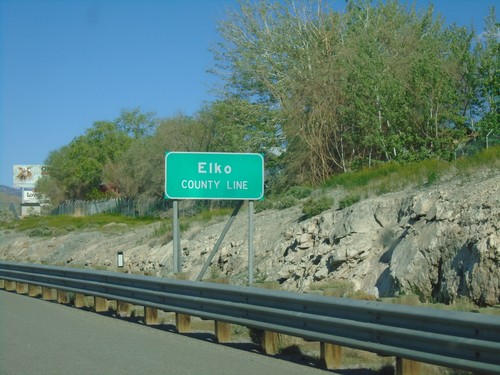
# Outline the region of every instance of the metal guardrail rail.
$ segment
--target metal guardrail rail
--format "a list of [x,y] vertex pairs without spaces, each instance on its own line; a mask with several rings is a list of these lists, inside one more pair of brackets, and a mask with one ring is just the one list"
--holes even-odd
[[407,359],[487,374],[500,374],[500,317],[473,313],[445,311],[426,308],[338,298],[212,283],[149,277],[118,273],[8,262],[0,262],[0,279],[36,285],[125,302],[193,316],[291,335],[311,340],[334,344]]

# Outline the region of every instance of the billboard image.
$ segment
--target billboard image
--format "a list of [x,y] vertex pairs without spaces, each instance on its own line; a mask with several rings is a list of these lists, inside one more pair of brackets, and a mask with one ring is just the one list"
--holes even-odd
[[48,176],[48,170],[47,166],[43,165],[14,165],[13,170],[13,183],[15,187],[30,188],[34,188],[37,180],[43,176]]

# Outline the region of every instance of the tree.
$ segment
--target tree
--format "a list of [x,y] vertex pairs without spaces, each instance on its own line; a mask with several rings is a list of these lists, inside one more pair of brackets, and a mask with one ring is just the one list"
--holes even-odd
[[[83,135],[75,138],[67,145],[49,154],[46,163],[51,169],[49,180],[37,187],[39,191],[57,201],[61,199],[61,191],[65,199],[92,199],[99,195],[99,186],[103,181],[103,171],[108,162],[115,160],[130,146],[131,140],[126,133],[118,129],[114,122],[98,121]],[[53,189],[54,185],[58,185],[58,189]]]
[[205,151],[205,145],[204,130],[201,124],[191,117],[180,114],[171,118],[160,121],[153,135],[134,139],[130,147],[118,158],[109,161],[106,166],[104,176],[106,180],[117,185],[122,195],[131,198],[143,196],[161,198],[164,194],[164,159],[166,151]]
[[204,108],[197,114],[196,119],[200,122],[204,129],[206,144],[205,146],[207,151],[219,152],[259,152],[267,154],[272,153],[280,144],[281,140],[279,134],[279,120],[275,117],[276,113],[265,106],[258,103],[252,103],[246,100],[234,97],[230,97],[223,100],[219,100],[212,103]]
[[485,32],[480,36],[481,38],[476,47],[476,53],[478,54],[479,62],[478,74],[479,86],[477,100],[477,106],[476,115],[480,118],[477,126],[482,136],[493,134],[500,137],[500,45],[499,41],[500,35],[500,24],[496,21],[495,8],[492,7],[485,21]]
[[119,129],[130,135],[132,137],[136,139],[153,134],[155,129],[157,125],[157,121],[153,112],[149,112],[143,113],[139,107],[130,110],[122,109],[119,117],[114,121]]
[[445,28],[442,20],[434,15],[432,7],[422,14],[393,0],[376,2],[362,0],[349,1],[345,13],[336,13],[320,1],[242,2],[239,11],[231,11],[219,29],[224,40],[215,52],[218,72],[226,81],[226,93],[264,106],[279,113],[281,128],[286,138],[288,175],[300,181],[321,182],[333,173],[350,170],[381,161],[409,161],[432,157],[450,157],[455,141],[463,136],[470,102],[471,80],[464,79],[470,63],[471,34],[464,29],[453,26]]

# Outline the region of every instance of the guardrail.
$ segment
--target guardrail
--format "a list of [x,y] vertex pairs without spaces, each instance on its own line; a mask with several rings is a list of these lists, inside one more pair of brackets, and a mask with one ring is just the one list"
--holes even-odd
[[473,313],[445,311],[419,307],[338,298],[212,283],[150,277],[110,272],[7,262],[0,262],[0,279],[23,284],[29,284],[134,304],[190,316],[241,325],[266,331],[286,334],[324,343],[354,348],[405,359],[488,374],[500,374],[500,317]]

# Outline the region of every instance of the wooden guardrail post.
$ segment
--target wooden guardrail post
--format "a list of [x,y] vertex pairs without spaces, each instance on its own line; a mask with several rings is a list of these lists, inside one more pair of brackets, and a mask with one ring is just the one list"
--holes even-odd
[[402,358],[397,357],[396,360],[396,370],[395,375],[419,375],[420,373],[420,362],[415,361],[413,360]]
[[[323,365],[326,369],[337,369],[341,367],[342,357],[342,346],[330,343],[320,342],[320,358]],[[322,292],[326,296],[330,296],[334,297],[338,296],[338,291],[335,289],[327,289]]]
[[[231,341],[231,324],[226,322],[216,321],[214,321],[214,333],[218,342],[221,343],[227,343]],[[210,281],[223,284],[229,284],[229,279],[227,278],[217,278]]]
[[10,280],[6,280],[5,283],[5,290],[8,291],[15,291],[16,289],[16,284],[15,282]]
[[[158,312],[157,308],[152,307],[144,306],[144,324],[149,325],[158,325]],[[148,276],[152,276],[153,275],[151,271],[146,271],[145,270],[144,275]]]
[[[264,352],[269,355],[275,355],[278,351],[278,333],[270,331],[263,331],[262,336],[261,346]],[[274,281],[270,281],[272,282],[267,282],[254,284],[254,286],[263,288],[268,289],[275,289],[273,290],[279,289],[279,283]]]
[[268,331],[263,331],[262,340],[261,346],[265,353],[269,355],[273,355],[277,353],[278,349],[278,335],[276,332]]
[[[191,316],[179,313],[175,313],[176,328],[179,333],[187,333],[191,332]],[[188,280],[189,278],[189,274],[185,273],[178,273],[175,275],[176,279],[183,280]]]
[[320,358],[324,367],[327,369],[337,369],[341,367],[342,353],[342,346],[334,344],[321,342],[320,345]]
[[131,304],[129,303],[124,302],[120,301],[117,301],[117,305],[116,314],[121,317],[129,317],[130,315],[130,310]]
[[159,324],[158,317],[158,312],[157,308],[145,306],[144,309],[144,323],[147,325],[157,325]]
[[85,295],[79,293],[75,293],[74,304],[75,307],[78,308],[86,307],[85,296]]
[[53,296],[53,292],[51,288],[43,286],[42,287],[42,299],[45,300],[54,300]]
[[36,285],[32,284],[28,284],[28,296],[33,297],[38,297],[40,294],[40,287]]
[[106,298],[94,296],[94,311],[97,312],[107,312],[108,310],[108,302]]
[[69,302],[69,300],[67,292],[63,290],[59,290],[58,288],[57,293],[57,302],[61,304],[68,304]]
[[[396,357],[396,368],[395,375],[420,375],[420,362],[404,358]],[[419,305],[420,303],[419,297],[415,295],[403,295],[395,299],[395,303],[400,304],[415,306]]]
[[19,294],[27,294],[28,292],[27,284],[19,282],[16,282],[16,293]]

